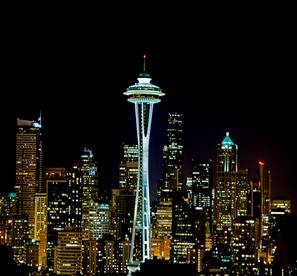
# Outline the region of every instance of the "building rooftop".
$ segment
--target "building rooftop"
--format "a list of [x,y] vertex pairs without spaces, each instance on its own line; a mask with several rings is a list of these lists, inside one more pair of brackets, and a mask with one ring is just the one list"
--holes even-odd
[[30,127],[41,128],[41,125],[39,121],[38,122],[29,120],[25,120],[23,119],[17,118],[17,126],[20,127]]
[[229,132],[226,132],[226,135],[222,142],[222,146],[223,144],[226,145],[226,144],[229,145],[234,145],[234,144],[229,135]]

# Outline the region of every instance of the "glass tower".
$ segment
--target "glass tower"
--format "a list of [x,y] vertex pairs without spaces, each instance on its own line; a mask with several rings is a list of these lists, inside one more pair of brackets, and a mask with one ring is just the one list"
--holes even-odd
[[183,190],[183,136],[183,124],[184,126],[183,114],[179,113],[169,113],[168,116],[167,141],[167,143],[163,149],[163,175],[161,191],[158,192],[179,191]]

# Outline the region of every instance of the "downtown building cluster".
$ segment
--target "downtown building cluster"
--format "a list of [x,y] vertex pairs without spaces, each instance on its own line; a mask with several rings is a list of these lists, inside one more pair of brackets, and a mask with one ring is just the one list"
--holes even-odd
[[[146,202],[149,198],[143,190],[141,177],[145,175],[139,172],[143,169],[141,155],[144,147],[141,143],[134,145],[123,144],[123,150],[118,172],[119,180],[118,186],[105,193],[99,180],[99,169],[94,150],[86,147],[82,151],[80,157],[69,167],[44,167],[44,147],[41,120],[33,121],[17,119],[16,140],[16,174],[15,191],[0,198],[0,245],[5,247],[14,265],[21,267],[33,275],[93,275],[116,274],[127,275],[129,266],[139,261],[136,275],[155,267],[178,271],[180,266],[186,275],[271,275],[275,271],[290,274],[297,268],[285,262],[275,267],[275,257],[280,246],[279,233],[280,224],[291,213],[291,204],[289,199],[271,199],[271,171],[265,162],[258,160],[258,166],[251,179],[247,169],[241,169],[238,160],[239,148],[232,140],[228,132],[217,146],[216,158],[204,160],[193,157],[191,175],[184,175],[184,114],[174,112],[168,114],[167,141],[163,148],[162,161],[162,175],[157,188],[157,199],[151,206]],[[156,99],[146,94],[144,99],[135,96],[137,89],[143,91],[148,87],[155,93],[162,93],[147,82],[148,74],[142,74],[139,84],[132,86],[127,91],[133,91],[133,104],[138,105],[136,109],[140,116],[146,116],[147,103],[151,104]],[[144,221],[147,206],[150,206],[148,222]]]

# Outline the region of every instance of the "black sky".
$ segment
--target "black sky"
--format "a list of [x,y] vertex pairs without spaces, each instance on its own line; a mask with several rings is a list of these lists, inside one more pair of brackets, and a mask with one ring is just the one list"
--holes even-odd
[[104,184],[108,186],[116,186],[121,146],[122,142],[135,143],[136,137],[133,107],[121,93],[135,81],[138,74],[142,69],[142,54],[147,53],[147,67],[152,76],[152,82],[160,86],[167,94],[155,108],[151,141],[151,185],[155,186],[160,173],[161,152],[166,134],[167,112],[183,112],[185,117],[185,154],[186,173],[190,174],[190,161],[192,157],[215,159],[216,145],[223,139],[226,131],[230,131],[231,138],[239,147],[239,163],[241,168],[249,168],[251,177],[255,171],[258,160],[265,160],[272,169],[273,185],[273,195],[290,196],[297,209],[296,177],[295,114],[294,94],[296,90],[295,72],[296,54],[295,29],[289,7],[233,7],[232,11],[226,8],[222,11],[217,7],[197,11],[190,9],[170,11],[151,8],[146,12],[143,7],[127,12],[118,8],[115,14],[111,8],[105,15],[105,10],[88,8],[62,9],[43,9],[38,12],[23,13],[10,11],[2,26],[2,100],[1,117],[3,121],[2,135],[5,145],[1,162],[2,173],[1,190],[5,191],[13,185],[14,177],[15,131],[15,118],[19,116],[28,118],[37,117],[40,109],[43,113],[45,136],[46,161],[48,165],[63,165],[77,159],[83,145],[95,146]]

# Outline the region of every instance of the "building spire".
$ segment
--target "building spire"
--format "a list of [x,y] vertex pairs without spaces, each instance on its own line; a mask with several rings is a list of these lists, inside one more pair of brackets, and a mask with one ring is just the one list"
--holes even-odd
[[143,57],[143,72],[147,71],[146,70],[146,54],[144,54]]
[[39,114],[38,121],[41,127],[42,127],[42,111],[40,110]]

